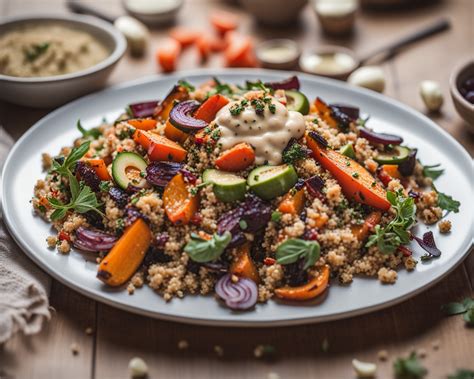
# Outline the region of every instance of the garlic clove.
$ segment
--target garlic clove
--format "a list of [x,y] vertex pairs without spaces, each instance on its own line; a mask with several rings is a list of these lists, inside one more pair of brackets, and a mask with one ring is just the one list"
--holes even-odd
[[145,377],[148,373],[148,367],[146,363],[143,359],[138,357],[133,357],[130,361],[128,366],[131,378],[141,378]]
[[430,80],[425,80],[420,83],[419,89],[421,97],[426,107],[429,111],[434,112],[439,111],[442,105],[444,100],[441,88],[438,82]]
[[383,71],[380,67],[376,66],[366,66],[360,68],[356,70],[349,76],[348,81],[351,84],[373,90],[379,92],[383,92],[385,87],[385,76]]
[[376,364],[367,362],[363,362],[356,359],[352,359],[352,365],[359,379],[360,378],[371,378],[375,377],[377,367]]
[[132,17],[128,16],[121,16],[115,20],[114,25],[126,38],[132,55],[139,56],[143,54],[146,48],[147,42],[150,37],[149,29],[143,23],[136,19]]

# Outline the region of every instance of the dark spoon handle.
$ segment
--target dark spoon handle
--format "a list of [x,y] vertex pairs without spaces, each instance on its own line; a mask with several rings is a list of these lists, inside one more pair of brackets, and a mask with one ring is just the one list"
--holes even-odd
[[390,58],[396,55],[402,48],[425,38],[449,29],[451,25],[450,21],[447,19],[442,19],[429,26],[417,31],[412,34],[408,35],[393,43],[389,45],[376,50],[368,55],[360,61],[362,65],[363,64],[372,58],[380,54],[385,53],[386,57],[385,59]]
[[74,13],[85,14],[94,16],[102,19],[108,22],[112,23],[114,22],[114,18],[100,11],[93,7],[91,7],[80,2],[75,0],[68,0],[67,3],[67,8]]

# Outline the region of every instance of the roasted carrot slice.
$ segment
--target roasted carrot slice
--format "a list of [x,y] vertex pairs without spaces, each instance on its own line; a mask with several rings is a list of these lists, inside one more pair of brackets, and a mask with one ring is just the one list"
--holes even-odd
[[299,215],[302,212],[305,201],[305,196],[304,191],[305,190],[301,189],[293,193],[291,191],[285,195],[285,196],[278,206],[278,210],[283,213],[287,213],[295,215]]
[[206,121],[208,123],[214,120],[218,111],[222,108],[229,103],[229,100],[224,96],[220,94],[215,94],[207,99],[195,112],[194,117],[195,118]]
[[386,172],[390,177],[398,179],[399,179],[403,178],[398,169],[398,165],[393,165],[385,164],[383,165],[382,166],[382,170]]
[[390,204],[386,197],[386,191],[377,183],[372,175],[363,167],[358,163],[334,150],[322,147],[307,133],[306,138],[307,146],[312,150],[314,158],[327,170],[334,176],[341,186],[343,191],[347,197],[359,202],[384,211],[390,209]]
[[183,101],[189,99],[189,94],[186,88],[182,86],[176,85],[167,95],[163,101],[157,106],[156,112],[156,116],[160,118],[163,122],[169,118],[169,114],[174,105],[176,101]]
[[146,118],[142,119],[133,119],[127,120],[127,123],[134,127],[134,128],[142,130],[151,130],[156,128],[157,122],[156,120],[149,118]]
[[244,36],[234,32],[230,32],[226,37],[227,45],[224,52],[225,61],[227,66],[232,67],[238,67],[245,66],[248,60],[248,56],[252,50],[253,46],[252,40],[249,36]]
[[87,159],[86,162],[94,169],[96,173],[99,178],[100,179],[105,181],[112,180],[112,179],[107,169],[107,165],[105,163],[103,159]]
[[181,45],[175,39],[169,38],[161,43],[156,52],[156,58],[157,62],[161,67],[164,72],[171,72],[176,70],[177,63],[179,56],[181,52]]
[[327,287],[329,282],[329,278],[330,270],[328,265],[325,265],[322,270],[319,276],[313,278],[307,283],[301,286],[293,287],[287,286],[275,289],[275,293],[277,297],[287,300],[303,301],[312,299],[323,293]]
[[126,282],[136,271],[142,262],[151,243],[152,235],[148,225],[140,218],[127,228],[122,236],[116,243],[112,249],[102,261],[99,266],[97,277],[105,283],[111,286],[118,286]]
[[245,143],[239,143],[232,148],[224,152],[216,159],[215,164],[221,170],[234,172],[243,170],[252,165],[255,159],[255,154],[253,148],[249,144]]
[[223,11],[215,11],[211,14],[210,19],[211,23],[217,32],[222,35],[228,32],[236,29],[238,25],[238,17],[231,13]]
[[360,241],[364,241],[368,236],[375,226],[380,222],[382,214],[378,211],[374,211],[369,214],[366,218],[363,224],[359,225],[352,225],[351,230],[352,234]]
[[165,211],[168,218],[173,224],[188,224],[195,213],[198,209],[199,205],[199,198],[196,196],[192,196],[189,191],[189,185],[185,182],[182,174],[178,173],[167,185],[163,193],[163,202]]
[[316,111],[323,121],[325,121],[329,126],[334,127],[336,128],[338,125],[337,121],[333,118],[331,114],[331,110],[327,104],[321,99],[317,97],[314,104],[316,108]]
[[180,145],[164,136],[148,131],[136,130],[133,136],[134,141],[146,149],[150,160],[157,161],[167,161],[182,162],[186,157],[187,152]]
[[237,257],[231,265],[230,270],[231,273],[238,276],[248,278],[252,280],[256,283],[260,283],[260,278],[256,267],[250,255],[250,245],[251,244],[247,243],[237,248]]
[[181,143],[184,143],[187,138],[189,135],[186,133],[177,128],[173,125],[171,123],[168,119],[165,125],[164,132],[166,137],[173,141]]
[[196,42],[199,38],[201,33],[198,30],[186,27],[180,26],[174,28],[169,31],[169,36],[179,42],[182,48],[188,47]]

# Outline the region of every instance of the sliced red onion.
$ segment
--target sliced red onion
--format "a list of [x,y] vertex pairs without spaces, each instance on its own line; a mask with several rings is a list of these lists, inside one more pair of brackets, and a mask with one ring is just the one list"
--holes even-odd
[[188,133],[195,132],[204,128],[208,126],[208,123],[206,121],[194,118],[192,115],[199,107],[200,103],[194,100],[188,100],[177,103],[172,109],[169,116],[169,119],[172,125],[181,130]]
[[278,82],[266,82],[264,85],[273,89],[274,90],[280,89],[287,90],[299,90],[300,88],[300,84],[299,80],[297,76],[293,76],[289,78]]
[[309,136],[319,144],[325,148],[327,148],[329,145],[326,139],[316,132],[314,131],[310,131],[308,134]]
[[237,282],[233,282],[229,273],[220,278],[216,284],[215,289],[217,294],[226,304],[230,309],[243,310],[251,308],[256,304],[258,296],[258,289],[256,283],[247,278],[239,278]]
[[133,117],[137,118],[141,118],[150,117],[154,115],[154,112],[159,102],[157,100],[153,101],[145,102],[130,104],[129,107],[130,111]]
[[116,236],[103,232],[98,230],[88,229],[84,227],[79,227],[76,231],[76,239],[73,244],[77,248],[83,250],[92,252],[107,251],[111,249],[115,244],[117,240]]
[[422,239],[414,235],[412,235],[412,237],[419,245],[422,248],[432,257],[438,257],[441,255],[441,251],[437,248],[434,238],[433,232],[431,231],[427,231],[429,232],[424,233]]
[[410,176],[413,174],[416,163],[416,159],[417,149],[412,149],[409,154],[407,159],[398,165],[398,170],[401,174],[403,176]]
[[373,131],[366,128],[359,128],[359,136],[366,139],[370,142],[375,143],[386,145],[392,144],[393,145],[398,145],[403,142],[403,138],[399,136],[394,135],[385,133],[378,133]]
[[352,106],[344,104],[330,104],[329,106],[333,109],[335,109],[349,117],[352,121],[356,121],[359,118],[360,114],[359,108],[357,107]]
[[174,177],[183,166],[181,163],[164,161],[149,163],[149,165],[146,168],[146,180],[151,184],[158,187],[163,188],[168,184],[170,180]]

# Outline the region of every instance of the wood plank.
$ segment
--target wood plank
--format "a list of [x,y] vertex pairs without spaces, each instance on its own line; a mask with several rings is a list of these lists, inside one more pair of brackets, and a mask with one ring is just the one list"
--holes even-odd
[[[55,310],[52,319],[38,335],[29,337],[21,335],[16,336],[6,343],[0,351],[0,377],[15,378],[89,378],[93,370],[92,364],[93,358],[94,336],[85,334],[85,329],[89,327],[95,328],[95,302],[81,295],[54,281],[51,289],[50,304]],[[79,351],[78,355],[73,355],[70,344],[77,344]]]

